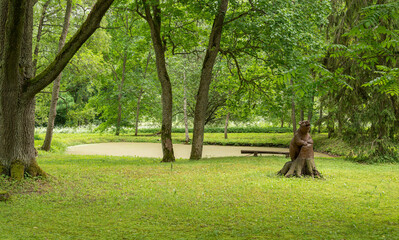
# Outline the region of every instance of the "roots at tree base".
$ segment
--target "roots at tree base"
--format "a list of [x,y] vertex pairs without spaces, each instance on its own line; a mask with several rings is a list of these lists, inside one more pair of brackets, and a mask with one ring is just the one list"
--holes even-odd
[[296,177],[308,176],[320,178],[323,178],[316,168],[314,160],[313,147],[312,145],[308,145],[302,147],[300,152],[298,156],[295,160],[287,162],[285,164],[282,169],[278,172],[278,175],[283,175],[286,177],[298,176]]
[[34,158],[27,167],[20,161],[14,161],[8,169],[4,166],[0,165],[0,174],[3,174],[10,177],[15,180],[22,180],[26,175],[31,177],[35,177],[40,176],[46,178],[47,174],[38,166],[37,162]]
[[296,160],[292,161],[286,162],[282,169],[278,172],[278,175],[283,175],[286,177],[290,177],[295,176],[299,177],[304,176],[308,176],[320,178],[323,178],[316,168],[315,166],[314,159],[310,159],[298,158]]

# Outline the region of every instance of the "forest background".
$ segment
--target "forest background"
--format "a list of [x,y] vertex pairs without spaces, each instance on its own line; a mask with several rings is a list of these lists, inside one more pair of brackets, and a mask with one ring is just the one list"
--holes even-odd
[[[270,127],[277,127],[272,131],[287,132],[295,131],[298,121],[307,119],[313,123],[312,134],[326,132],[329,138],[344,142],[351,146],[350,158],[360,161],[375,162],[399,161],[396,144],[399,128],[399,97],[398,74],[399,38],[398,33],[399,3],[395,1],[338,1],[271,1],[261,0],[257,1],[230,1],[224,16],[219,50],[215,58],[209,90],[209,97],[204,120],[206,128],[219,127],[225,131],[226,139],[229,126],[251,127],[236,131],[269,131]],[[124,1],[114,2],[98,29],[73,58],[63,72],[58,96],[52,97],[52,85],[36,96],[36,125],[37,129],[48,125],[51,100],[56,102],[55,127],[89,126],[97,131],[110,131],[116,134],[160,131],[162,119],[162,89],[156,60],[158,56],[154,43],[153,34],[144,1]],[[160,38],[173,99],[173,107],[170,113],[175,131],[185,128],[191,132],[195,122],[196,101],[200,93],[202,74],[205,64],[210,36],[220,9],[218,1],[148,1],[159,11],[152,16],[154,23],[158,21]],[[55,57],[61,46],[60,36],[68,40],[76,31],[89,12],[94,1],[77,0],[59,1],[40,0],[35,4],[34,25],[34,57],[35,71],[39,72]],[[68,8],[70,17],[66,35],[65,30]]]

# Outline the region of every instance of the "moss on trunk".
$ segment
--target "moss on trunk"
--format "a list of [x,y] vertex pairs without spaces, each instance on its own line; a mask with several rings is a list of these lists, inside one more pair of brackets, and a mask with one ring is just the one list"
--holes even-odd
[[6,167],[2,165],[0,165],[0,174],[5,174],[3,175],[9,176],[14,180],[20,180],[24,179],[25,176],[34,177],[40,176],[41,177],[46,178],[47,176],[46,172],[41,169],[37,163],[36,159],[33,159],[27,167],[25,165],[22,161],[14,161],[9,168]]
[[31,176],[33,177],[40,176],[46,179],[47,175],[38,165],[36,160],[32,160],[31,164],[26,168],[26,172]]
[[25,168],[23,163],[22,162],[17,160],[12,163],[10,169],[10,175],[12,179],[17,180],[22,180],[24,177],[24,172]]

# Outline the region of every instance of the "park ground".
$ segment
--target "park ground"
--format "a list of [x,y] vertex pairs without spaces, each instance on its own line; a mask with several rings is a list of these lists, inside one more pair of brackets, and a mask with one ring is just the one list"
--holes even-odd
[[[161,163],[159,158],[116,157],[106,156],[79,156],[63,154],[67,146],[85,143],[119,141],[157,141],[156,137],[113,136],[104,134],[55,134],[53,152],[47,153],[39,151],[38,163],[50,176],[48,180],[36,179],[27,179],[21,182],[10,181],[4,178],[0,179],[0,189],[9,191],[12,197],[6,202],[0,202],[0,239],[294,239],[399,239],[399,164],[375,164],[369,165],[350,162],[342,157],[326,158],[316,158],[316,164],[325,179],[299,178],[286,178],[275,175],[287,160],[278,156],[213,158],[196,161],[180,159],[174,163]],[[286,137],[272,134],[273,142],[265,134],[261,143],[254,135],[250,136],[255,145],[269,143],[276,144]],[[245,134],[235,139],[233,135],[227,145],[245,141]],[[42,135],[37,135],[37,147],[41,144]],[[208,140],[215,141],[217,135],[208,135]],[[180,135],[175,135],[177,143]]]

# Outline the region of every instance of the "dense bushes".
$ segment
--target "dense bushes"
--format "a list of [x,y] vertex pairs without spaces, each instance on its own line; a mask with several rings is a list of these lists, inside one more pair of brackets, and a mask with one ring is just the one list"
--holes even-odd
[[[292,132],[292,129],[287,127],[283,128],[277,127],[231,127],[229,128],[228,129],[228,133],[287,133]],[[222,127],[209,127],[205,128],[205,133],[224,133],[224,128]],[[155,129],[151,128],[149,129],[140,129],[140,132],[145,133],[153,133],[158,132],[161,130],[159,129]],[[184,133],[186,129],[182,128],[173,128],[172,131],[174,133]],[[193,129],[189,129],[189,131],[191,134]]]

